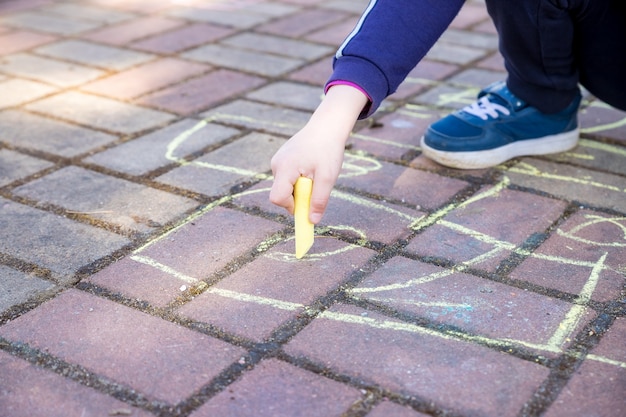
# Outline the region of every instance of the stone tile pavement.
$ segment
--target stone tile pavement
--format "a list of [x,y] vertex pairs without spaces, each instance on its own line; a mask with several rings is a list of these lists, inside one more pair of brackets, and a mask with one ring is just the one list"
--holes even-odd
[[358,19],[366,0],[0,0],[0,416],[339,416],[350,417],[487,416],[626,416],[626,115],[587,95],[581,112],[582,140],[574,151],[549,157],[519,159],[490,170],[462,172],[442,168],[422,157],[416,141],[428,124],[453,109],[471,102],[480,86],[505,77],[493,27],[480,0],[469,0],[448,31],[373,119],[358,123],[347,147],[344,169],[309,256],[295,260],[292,218],[268,202],[270,156],[304,123],[318,102],[334,50]]

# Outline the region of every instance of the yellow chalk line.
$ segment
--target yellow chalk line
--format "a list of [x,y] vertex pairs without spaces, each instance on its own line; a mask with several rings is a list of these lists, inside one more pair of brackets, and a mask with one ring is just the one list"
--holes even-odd
[[135,261],[152,267],[163,272],[184,282],[192,284],[199,282],[199,280],[195,278],[182,273],[149,257],[137,255],[131,255],[130,258]]
[[475,202],[489,197],[496,196],[511,183],[508,177],[504,176],[501,181],[490,188],[458,204],[450,204],[443,208],[425,217],[418,219],[412,224],[410,226],[411,229],[416,231],[439,222],[444,217],[456,209],[465,207]]
[[249,302],[260,305],[270,306],[281,310],[294,311],[305,309],[305,305],[298,303],[289,302],[271,298],[248,294],[220,288],[211,288],[206,292],[218,295],[222,297],[244,302]]
[[626,246],[626,242],[622,243],[617,242],[605,243],[597,242],[575,236],[576,233],[587,227],[606,222],[613,224],[624,231],[624,238],[626,241],[626,225],[619,223],[622,221],[626,220],[626,217],[618,217],[610,218],[594,215],[586,215],[585,218],[592,220],[581,224],[573,228],[569,231],[565,232],[559,229],[557,231],[558,234],[573,240],[597,246],[621,247]]
[[610,123],[608,123],[600,125],[593,126],[581,129],[582,134],[583,133],[593,133],[614,129],[616,129],[623,126],[626,126],[626,118]]
[[371,136],[355,133],[350,136],[358,139],[369,142],[374,142],[379,143],[393,147],[412,150],[418,150],[422,149],[413,145],[382,139]]
[[541,171],[536,167],[526,162],[521,162],[507,170],[511,172],[535,177],[568,182],[600,188],[618,192],[622,192],[626,190],[622,190],[618,187],[594,181],[560,175],[546,173]]
[[192,127],[184,131],[176,136],[167,146],[165,157],[169,160],[182,164],[186,163],[185,159],[178,158],[174,156],[174,153],[177,148],[192,135],[203,128],[209,124],[206,120],[202,120],[197,123]]
[[[622,148],[616,146],[603,143],[595,141],[585,139],[581,139],[579,143],[580,146],[595,149],[604,151],[608,153],[616,154],[617,155],[626,157],[626,150]],[[626,123],[626,119],[624,119],[625,124]]]
[[604,269],[604,263],[608,254],[605,253],[598,261],[592,270],[589,278],[583,287],[577,298],[573,302],[575,303],[565,317],[547,344],[550,346],[558,347],[562,346],[563,342],[575,331],[587,309],[588,304],[598,283],[601,271]]
[[347,201],[355,205],[377,210],[387,213],[392,214],[402,219],[411,221],[415,221],[415,217],[397,210],[385,205],[377,203],[373,201],[337,190],[332,190],[331,196],[342,200]]
[[603,363],[624,368],[626,369],[626,362],[610,359],[608,358],[593,354],[588,354],[585,359],[589,359],[597,361]]

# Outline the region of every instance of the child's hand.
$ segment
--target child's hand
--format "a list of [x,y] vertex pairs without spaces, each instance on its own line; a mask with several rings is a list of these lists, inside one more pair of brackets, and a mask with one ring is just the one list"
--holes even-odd
[[293,186],[300,175],[313,179],[313,187],[310,211],[310,221],[315,224],[320,221],[325,210],[333,187],[339,175],[342,166],[345,143],[361,111],[368,101],[367,97],[359,90],[353,87],[344,85],[337,85],[330,88],[322,102],[305,126],[278,150],[272,159],[271,166],[274,176],[274,181],[270,194],[270,202],[287,209],[292,215],[294,210]]
[[333,136],[329,129],[319,129],[315,126],[308,124],[281,147],[271,160],[271,165],[274,176],[274,181],[270,195],[271,202],[286,209],[292,214],[294,209],[293,186],[300,175],[313,179],[313,190],[311,198],[310,221],[315,224],[320,221],[327,205],[331,191],[339,175],[343,160],[345,138]]

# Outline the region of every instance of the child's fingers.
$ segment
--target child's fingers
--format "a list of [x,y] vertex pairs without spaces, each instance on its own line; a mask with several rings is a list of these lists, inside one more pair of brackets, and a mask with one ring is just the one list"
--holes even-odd
[[287,177],[278,175],[274,179],[269,198],[271,203],[284,208],[291,214],[293,214],[294,209],[293,186],[297,178],[290,179]]
[[332,189],[334,185],[334,182],[325,180],[316,176],[313,185],[313,189],[311,197],[310,213],[309,220],[315,224],[319,223],[326,209]]

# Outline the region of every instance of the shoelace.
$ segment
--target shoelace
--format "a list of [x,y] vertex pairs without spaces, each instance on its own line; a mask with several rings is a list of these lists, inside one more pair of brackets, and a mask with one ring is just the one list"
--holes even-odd
[[465,107],[463,110],[468,113],[480,118],[483,120],[488,120],[489,117],[496,118],[499,116],[498,112],[508,116],[511,112],[505,107],[499,104],[489,101],[486,96],[481,98],[476,102],[470,105]]

